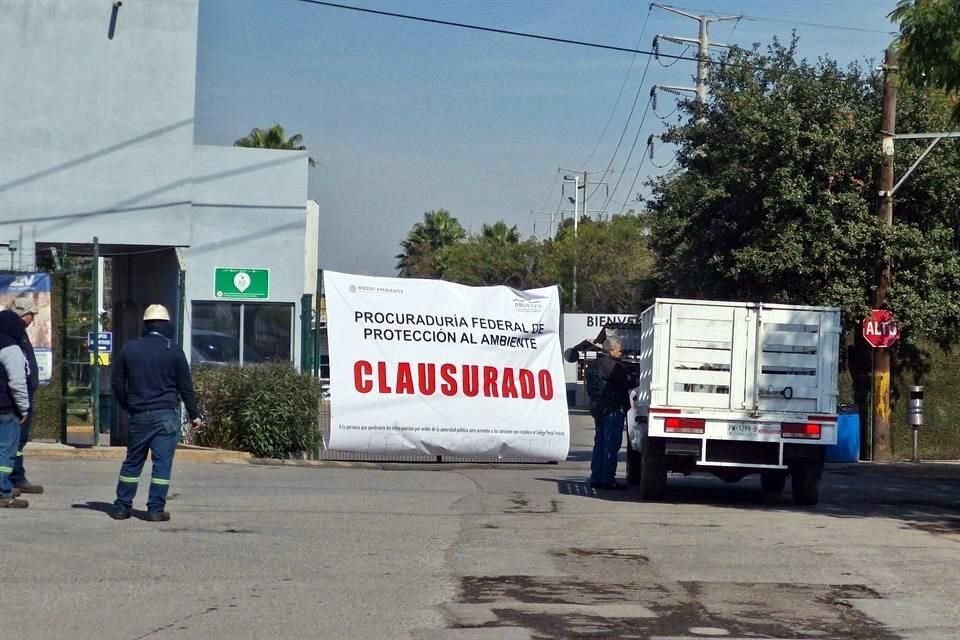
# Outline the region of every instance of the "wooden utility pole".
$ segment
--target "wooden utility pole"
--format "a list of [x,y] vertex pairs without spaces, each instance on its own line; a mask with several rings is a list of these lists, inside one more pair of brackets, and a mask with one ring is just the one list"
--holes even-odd
[[[892,226],[893,222],[894,156],[894,138],[895,134],[898,63],[898,54],[890,47],[885,53],[884,72],[884,84],[881,125],[883,162],[879,182],[879,206],[878,215],[883,225]],[[873,444],[872,459],[876,461],[888,460],[892,457],[891,438],[891,356],[888,349],[875,349],[873,380]],[[885,255],[878,255],[876,267],[876,286],[874,298],[874,308],[880,309],[887,308],[891,284],[891,263]]]

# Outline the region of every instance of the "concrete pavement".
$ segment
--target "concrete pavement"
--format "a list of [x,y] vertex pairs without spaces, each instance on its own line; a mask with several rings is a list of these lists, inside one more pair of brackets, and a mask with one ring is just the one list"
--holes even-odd
[[179,460],[175,465],[169,523],[113,522],[103,512],[111,502],[119,461],[64,458],[30,459],[33,479],[49,487],[26,511],[0,511],[0,545],[5,575],[0,628],[15,629],[20,639],[311,638],[460,640],[506,638],[783,638],[956,640],[959,615],[954,578],[960,574],[960,482],[950,478],[922,479],[838,470],[827,474],[823,503],[816,509],[795,508],[788,497],[766,499],[753,479],[732,486],[707,477],[672,478],[665,502],[644,504],[632,493],[597,494],[585,486],[587,421],[576,418],[571,463],[521,468],[445,468],[441,470],[213,465]]

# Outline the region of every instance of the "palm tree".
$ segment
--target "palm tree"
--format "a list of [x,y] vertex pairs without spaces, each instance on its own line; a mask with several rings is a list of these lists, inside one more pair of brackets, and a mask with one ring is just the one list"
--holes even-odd
[[520,235],[516,225],[509,227],[504,221],[500,220],[492,225],[483,224],[481,232],[482,237],[492,241],[496,244],[515,244],[519,243]]
[[439,209],[425,212],[422,222],[417,222],[408,233],[407,237],[401,243],[402,253],[397,255],[397,268],[402,276],[414,276],[437,277],[443,274],[442,254],[445,248],[464,239],[467,233],[459,222],[448,210]]
[[[287,138],[283,126],[275,124],[267,130],[256,128],[252,129],[248,135],[235,141],[233,145],[239,147],[294,150],[303,151],[308,149],[302,143],[302,137],[299,133]],[[312,168],[316,163],[312,157],[307,160]]]

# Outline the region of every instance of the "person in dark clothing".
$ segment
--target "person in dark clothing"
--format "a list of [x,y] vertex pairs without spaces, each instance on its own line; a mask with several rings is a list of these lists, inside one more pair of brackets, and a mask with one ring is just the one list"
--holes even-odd
[[149,305],[144,315],[143,336],[126,344],[113,366],[112,389],[116,402],[130,414],[127,454],[121,468],[117,489],[117,497],[110,515],[117,520],[129,518],[148,450],[151,455],[152,469],[146,517],[147,521],[167,521],[171,516],[164,510],[169,489],[173,459],[179,436],[179,404],[182,399],[194,427],[200,427],[199,411],[186,355],[173,341],[173,330],[167,309],[161,305]]
[[626,369],[620,360],[622,353],[622,345],[616,337],[607,337],[603,345],[604,352],[587,367],[587,391],[590,398],[591,414],[595,422],[595,437],[591,463],[590,486],[595,489],[621,490],[627,488],[615,480],[619,452],[622,442],[622,436],[626,414],[629,408],[629,379]]
[[0,508],[25,508],[29,506],[29,502],[16,498],[19,493],[10,480],[20,435],[20,426],[30,412],[30,404],[27,383],[27,365],[20,343],[25,330],[25,325],[18,315],[5,309],[0,314]]
[[[35,395],[39,387],[39,369],[33,346],[25,330],[19,343],[26,359],[28,370],[27,384],[31,410],[21,425],[21,430],[18,449],[15,455],[13,471],[10,478],[13,485],[25,494],[41,494],[45,491],[42,485],[33,484],[27,479],[24,463],[24,450],[27,443],[30,439],[32,422],[35,414]],[[32,299],[23,296],[16,299],[11,309],[16,314],[22,319],[26,328],[32,324],[37,313],[37,309]]]

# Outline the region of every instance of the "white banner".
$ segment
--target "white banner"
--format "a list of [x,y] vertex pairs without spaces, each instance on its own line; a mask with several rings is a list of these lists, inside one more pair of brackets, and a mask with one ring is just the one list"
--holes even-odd
[[542,460],[565,460],[569,444],[569,427],[559,335],[560,306],[556,287],[524,291],[501,287],[470,287],[442,281],[361,276],[324,271],[324,283],[327,311],[331,385],[331,420],[329,449],[373,453],[423,453],[433,455],[517,457]]

